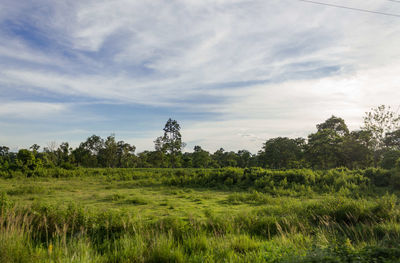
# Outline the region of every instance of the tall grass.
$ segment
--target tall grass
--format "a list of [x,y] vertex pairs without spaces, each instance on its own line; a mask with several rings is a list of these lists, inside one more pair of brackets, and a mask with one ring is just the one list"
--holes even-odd
[[[124,210],[107,210],[99,208],[90,208],[71,203],[67,204],[47,203],[43,198],[30,204],[16,203],[10,199],[20,200],[25,196],[54,194],[54,190],[35,184],[35,178],[25,179],[21,174],[7,174],[8,178],[26,183],[15,186],[0,194],[0,262],[399,262],[400,254],[400,208],[395,189],[380,181],[384,177],[396,178],[387,171],[377,169],[359,170],[335,169],[327,171],[314,171],[305,169],[280,171],[255,168],[247,169],[225,168],[221,169],[78,169],[72,170],[54,169],[42,170],[38,175],[47,178],[69,178],[76,181],[87,177],[98,178],[102,182],[101,189],[113,186],[128,191],[132,188],[162,185],[175,188],[169,191],[171,198],[189,195],[195,201],[194,188],[226,190],[226,194],[217,204],[234,208],[228,213],[220,213],[210,205],[203,216],[166,215],[161,217],[141,217],[140,207],[154,205],[154,200],[147,200],[137,192],[128,195],[112,192],[101,197],[101,201],[138,207],[135,213]],[[158,204],[174,209],[174,202],[170,200]]]
[[[65,208],[37,203],[27,207],[4,205],[0,218],[0,262],[233,262],[289,262],[295,257],[300,262],[319,262],[314,260],[331,259],[335,262],[354,262],[342,260],[353,257],[367,260],[357,262],[376,262],[367,261],[368,257],[382,258],[391,263],[400,250],[400,221],[397,197],[388,195],[377,201],[357,200],[346,198],[337,199],[330,197],[319,200],[300,201],[296,202],[283,201],[279,206],[275,203],[268,207],[256,207],[246,212],[227,215],[218,215],[209,210],[204,219],[169,217],[150,221],[121,212],[90,211],[79,206],[71,205]],[[250,193],[243,201],[270,202],[268,198],[259,198],[260,194]],[[2,202],[7,203],[7,196],[3,194]]]
[[[360,194],[369,194],[379,187],[385,187],[389,189],[397,189],[397,172],[372,168],[364,170],[349,170],[345,168],[339,168],[328,170],[292,169],[282,171],[257,168],[248,168],[244,169],[227,167],[218,169],[173,169],[165,168],[143,169],[121,168],[78,168],[70,170],[59,168],[39,169],[35,177],[70,178],[97,177],[110,181],[121,181],[121,187],[149,186],[157,185],[216,188],[221,189],[255,189],[260,192],[268,193],[272,195],[307,196],[324,193],[339,193],[356,196]],[[25,186],[14,190],[13,194],[33,193],[47,190],[39,189],[34,186]],[[0,177],[7,178],[23,178],[25,175],[18,171],[11,171],[1,174]]]

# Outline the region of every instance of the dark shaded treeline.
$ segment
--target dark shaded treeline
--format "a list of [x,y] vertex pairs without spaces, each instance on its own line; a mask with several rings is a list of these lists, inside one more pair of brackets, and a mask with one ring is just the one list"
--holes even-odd
[[382,105],[365,114],[364,125],[360,130],[350,131],[342,118],[332,116],[324,122],[316,125],[317,131],[306,138],[296,138],[278,137],[267,140],[258,154],[253,154],[246,150],[241,150],[237,152],[226,151],[222,148],[213,153],[209,152],[196,145],[193,152],[182,153],[185,144],[180,133],[180,126],[177,121],[170,119],[166,123],[163,135],[155,139],[155,151],[146,151],[135,154],[136,147],[123,141],[117,141],[113,134],[104,139],[94,134],[74,149],[66,142],[62,143],[58,147],[54,146],[45,147],[39,152],[40,146],[34,144],[28,149],[21,149],[18,153],[10,152],[8,147],[0,146],[0,170],[19,170],[33,174],[36,169],[43,167],[59,167],[70,169],[77,167],[97,167],[144,168],[150,167],[157,168],[176,167],[191,168],[246,167],[260,167],[276,169],[303,168],[328,169],[338,167],[346,167],[352,169],[379,166],[388,170],[400,164],[400,117],[388,107]]

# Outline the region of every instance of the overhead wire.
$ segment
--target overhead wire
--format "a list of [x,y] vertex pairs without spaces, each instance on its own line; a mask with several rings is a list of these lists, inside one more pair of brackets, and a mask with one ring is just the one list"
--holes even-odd
[[[356,8],[345,6],[340,5],[332,4],[321,2],[309,0],[297,0],[299,1],[314,4],[322,5],[332,7],[340,8],[345,9],[362,12],[388,16],[395,17],[400,17],[400,14],[387,13],[378,11],[369,10],[358,8]],[[400,0],[386,0],[388,1],[398,3],[400,3]],[[400,105],[399,105],[396,111],[396,115],[398,113],[400,109]]]
[[[307,0],[296,0],[299,1],[304,2],[312,4],[316,4],[321,5],[333,7],[345,9],[362,12],[366,13],[370,13],[388,16],[400,18],[400,14],[387,13],[378,11],[368,10],[359,8],[355,8],[341,5],[331,4],[322,2]],[[388,0],[390,1],[399,2],[400,4],[400,1]]]

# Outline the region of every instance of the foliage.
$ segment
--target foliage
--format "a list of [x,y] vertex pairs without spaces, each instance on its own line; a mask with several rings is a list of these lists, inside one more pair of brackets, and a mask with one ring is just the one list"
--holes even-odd
[[102,167],[117,168],[212,168],[235,167],[245,168],[258,167],[277,169],[310,168],[317,169],[330,169],[340,167],[346,167],[350,169],[365,169],[371,166],[389,169],[394,167],[396,159],[396,152],[400,150],[400,128],[400,117],[385,106],[380,106],[365,114],[364,125],[360,130],[350,131],[342,118],[332,116],[323,122],[316,125],[317,131],[308,135],[307,139],[299,138],[276,137],[267,139],[263,144],[262,149],[255,155],[244,149],[237,151],[227,151],[222,148],[212,153],[204,149],[199,145],[195,146],[193,152],[182,152],[185,146],[180,131],[182,126],[175,120],[169,118],[163,129],[164,135],[155,139],[155,151],[145,151],[135,154],[136,147],[124,141],[117,141],[113,134],[105,138],[95,135],[90,136],[75,149],[71,147],[68,142],[63,142],[58,146],[53,141],[39,153],[40,146],[36,144],[32,145],[29,150],[21,149],[20,158],[17,158],[18,153],[10,152],[8,147],[0,146],[0,172],[6,172],[18,170],[25,172],[31,169],[31,175],[37,174],[35,166],[49,168],[58,167],[68,169],[79,167],[98,168]]
[[163,137],[158,137],[154,142],[156,151],[158,151],[168,155],[170,159],[171,167],[179,167],[179,154],[185,146],[185,144],[182,140],[182,137],[180,133],[180,126],[176,120],[169,118],[163,129],[164,133]]
[[[368,183],[367,174],[372,177],[383,171],[377,169],[368,171],[360,170],[353,171],[343,168],[326,171],[298,170],[277,171],[257,168],[243,169],[236,168],[210,169],[88,169],[62,170],[66,178],[24,178],[0,179],[0,185],[13,195],[3,194],[0,202],[6,208],[0,218],[0,262],[225,262],[351,262],[397,262],[400,249],[400,211],[397,197],[392,194],[380,194],[380,190],[367,192],[363,185]],[[229,188],[218,190],[214,187],[195,186],[162,187],[165,179],[178,178],[200,182],[207,177],[212,180],[217,178],[224,183],[229,179]],[[280,184],[286,181],[287,190],[298,191],[300,184],[321,191],[310,196],[284,197]],[[276,189],[270,188],[267,192],[255,190],[251,182],[266,178],[275,183]],[[250,187],[248,191],[233,187],[246,184]],[[52,176],[58,169],[51,169],[47,175]],[[70,196],[74,202],[66,202],[66,196]],[[351,193],[342,190],[347,188]],[[92,193],[98,195],[89,197]]]
[[194,151],[192,155],[192,160],[191,162],[193,167],[196,168],[207,168],[210,161],[210,156],[208,152],[203,150],[200,146],[195,146],[194,149]]
[[262,150],[259,154],[262,161],[265,165],[262,167],[269,167],[274,169],[291,168],[297,168],[295,165],[302,161],[303,154],[303,150],[305,142],[303,138],[294,139],[290,139],[286,137],[278,137],[276,138],[270,139],[263,144]]
[[14,166],[16,170],[19,170],[26,174],[27,176],[28,177],[36,175],[41,167],[42,167],[42,163],[41,159],[37,159],[34,154],[34,153],[30,151],[25,149],[20,149],[17,154],[16,159]]
[[308,143],[306,153],[309,161],[313,167],[323,168],[324,169],[338,167],[344,165],[343,159],[342,148],[345,136],[347,136],[349,132],[346,124],[343,119],[333,116],[322,123],[317,125],[317,132],[309,135],[308,138]]
[[375,167],[381,161],[383,153],[385,152],[386,148],[390,148],[396,145],[398,134],[399,133],[395,131],[400,128],[400,115],[399,115],[391,110],[390,106],[382,105],[376,108],[373,108],[371,112],[367,112],[364,118],[364,125],[362,129],[371,133],[370,149],[373,153]]
[[373,146],[376,150],[382,148],[384,145],[384,139],[387,134],[392,132],[399,128],[400,128],[400,116],[391,110],[390,106],[382,105],[376,108],[373,108],[371,112],[367,112],[364,118],[364,125],[363,129],[372,133],[373,142]]
[[389,150],[383,154],[382,160],[380,164],[381,167],[385,169],[390,169],[395,168],[397,159],[400,159],[400,150]]

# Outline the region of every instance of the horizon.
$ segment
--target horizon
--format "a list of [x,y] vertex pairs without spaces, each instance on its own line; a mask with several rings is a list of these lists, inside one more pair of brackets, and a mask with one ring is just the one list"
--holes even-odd
[[[87,139],[92,136],[99,136],[105,140],[109,136],[113,136],[117,142],[121,140],[113,133],[103,136],[97,134],[93,134],[86,137],[86,139],[79,142],[75,144],[71,144],[67,141],[61,141],[60,143],[55,141],[50,141],[45,145],[39,145],[34,143],[40,147],[38,152],[44,152],[44,148],[57,148],[63,143],[68,143],[70,148],[76,149]],[[263,144],[270,139],[274,139],[279,137],[284,138],[295,139],[300,138],[304,139],[308,142],[308,137],[311,133],[307,135],[302,137],[297,137],[277,136],[265,139],[258,138]],[[206,149],[200,145],[196,145],[193,147],[200,146],[204,150],[210,153],[214,153],[218,150],[222,149],[226,152],[230,152],[233,150],[225,149],[222,147],[218,147],[214,150],[210,150]],[[154,147],[155,141],[153,141],[153,149],[146,149],[141,151],[137,151],[137,148],[135,144],[131,142],[126,142],[135,147],[135,154],[147,151],[155,151]],[[184,145],[181,152],[184,153],[192,153],[195,151],[192,149],[188,149],[186,146],[186,142],[183,141]],[[9,148],[10,152],[17,152],[22,149],[30,149],[30,146],[33,146],[34,144],[26,147],[14,148]],[[255,152],[250,151],[244,148],[232,151],[237,152],[241,150],[247,150],[253,155],[258,154],[262,147]],[[387,111],[391,111],[397,114],[400,108],[400,105],[396,112],[392,111],[391,106],[381,105],[385,106]],[[360,126],[359,129],[349,129],[349,132],[355,131],[364,129]],[[336,117],[341,118],[338,116],[331,115],[331,117]],[[318,124],[315,125],[316,128],[315,133],[318,129],[317,126]],[[0,145],[0,146],[4,146],[9,147],[6,145]],[[346,120],[344,120],[348,128]],[[396,116],[400,117],[400,115]],[[375,109],[370,109],[373,110]]]

